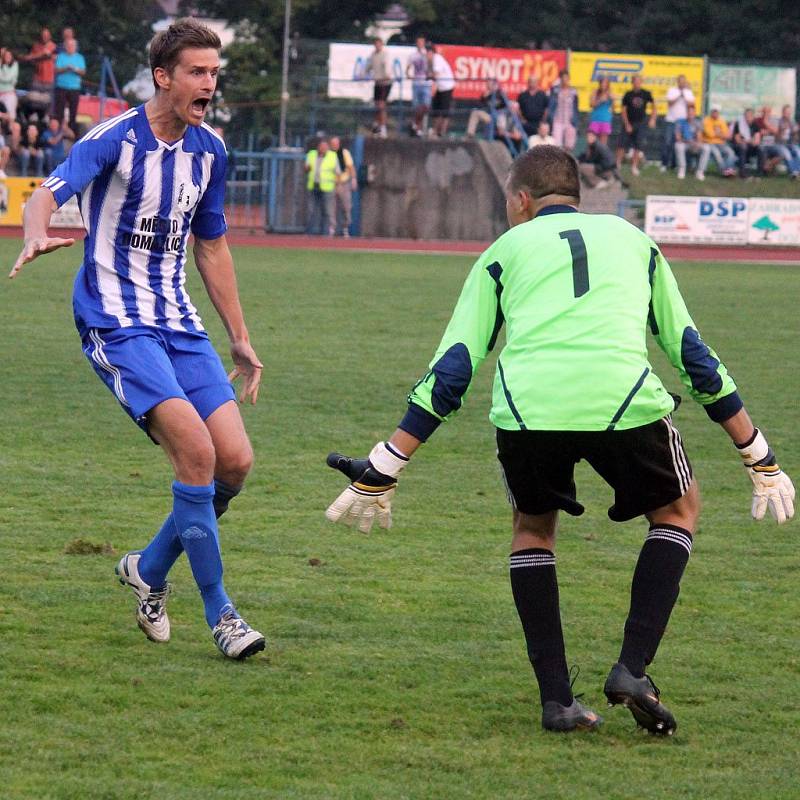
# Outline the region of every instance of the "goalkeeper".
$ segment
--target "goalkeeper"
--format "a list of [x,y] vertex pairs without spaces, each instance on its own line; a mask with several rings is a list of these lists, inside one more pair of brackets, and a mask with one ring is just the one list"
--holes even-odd
[[688,392],[730,436],[753,484],[752,517],[762,519],[768,509],[780,524],[793,516],[794,487],[780,468],[762,432],[755,428],[724,365],[700,336],[686,308],[666,259],[651,239],[618,216],[578,214],[580,182],[576,161],[560,148],[541,145],[514,161],[506,183],[507,216],[511,228],[486,250],[473,266],[429,370],[410,392],[408,410],[389,441],[377,443],[367,459],[355,460],[333,453],[327,461],[353,481],[327,510],[327,518],[369,531],[375,518],[383,528],[391,525],[391,502],[398,476],[420,444],[460,408],[476,369],[495,345],[504,323],[507,339],[497,362],[490,419],[496,427],[498,455],[513,515],[510,580],[542,702],[542,727],[559,731],[596,728],[603,720],[572,695],[561,627],[555,553],[558,512],[578,516],[585,510],[576,497],[573,466],[584,458],[615,491],[608,517],[620,522],[644,515],[650,526],[635,568],[621,651],[603,687],[609,703],[627,706],[640,726],[658,735],[672,735],[677,724],[645,669],[653,659],[668,622],[691,550],[699,512],[698,488],[679,433],[670,418],[676,402],[650,367],[646,346],[647,328],[679,373]]

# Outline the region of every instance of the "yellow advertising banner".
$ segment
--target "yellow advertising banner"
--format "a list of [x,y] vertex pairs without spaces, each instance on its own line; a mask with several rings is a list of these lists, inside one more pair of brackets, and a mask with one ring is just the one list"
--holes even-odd
[[34,178],[9,177],[0,179],[0,225],[9,226],[22,226],[22,213],[25,204],[33,192],[42,182],[44,178],[38,177]]
[[668,89],[676,84],[677,76],[684,74],[697,102],[698,114],[702,113],[704,60],[700,57],[602,53],[598,52],[571,52],[569,63],[571,84],[578,90],[579,111],[591,111],[589,99],[600,78],[608,76],[615,99],[614,112],[620,112],[622,96],[631,88],[632,75],[641,74],[643,78],[643,87],[651,92],[656,102],[658,114],[663,116],[667,109],[665,97]]

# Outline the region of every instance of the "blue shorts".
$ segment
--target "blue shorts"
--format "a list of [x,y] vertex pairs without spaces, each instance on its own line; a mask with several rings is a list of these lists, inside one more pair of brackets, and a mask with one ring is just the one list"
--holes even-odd
[[423,106],[429,108],[431,104],[432,90],[430,83],[412,83],[412,104],[414,108],[422,107]]
[[219,357],[205,334],[151,327],[135,326],[116,329],[88,329],[82,338],[83,351],[100,378],[114,394],[128,415],[147,433],[147,413],[164,400],[175,398],[188,400],[204,421],[225,402],[235,399],[235,393]]

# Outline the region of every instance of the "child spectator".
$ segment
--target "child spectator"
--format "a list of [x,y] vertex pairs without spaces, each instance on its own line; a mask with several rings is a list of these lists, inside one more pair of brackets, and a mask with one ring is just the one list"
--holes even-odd
[[601,77],[597,87],[590,97],[591,112],[588,130],[596,135],[602,145],[606,146],[612,129],[613,105],[615,98],[610,89],[610,82],[608,77]]

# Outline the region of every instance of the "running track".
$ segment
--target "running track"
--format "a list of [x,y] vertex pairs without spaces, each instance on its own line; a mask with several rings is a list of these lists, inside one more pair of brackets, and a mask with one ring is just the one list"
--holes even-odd
[[[491,243],[471,241],[420,240],[358,237],[349,239],[301,235],[271,234],[233,228],[228,231],[229,244],[270,248],[346,250],[379,253],[441,254],[477,255]],[[665,256],[674,261],[737,262],[800,265],[800,247],[786,247],[697,245],[667,245],[661,246]],[[0,227],[0,236],[8,238],[22,238],[22,228],[17,226]],[[83,238],[84,230],[53,229],[52,234],[66,237]]]

